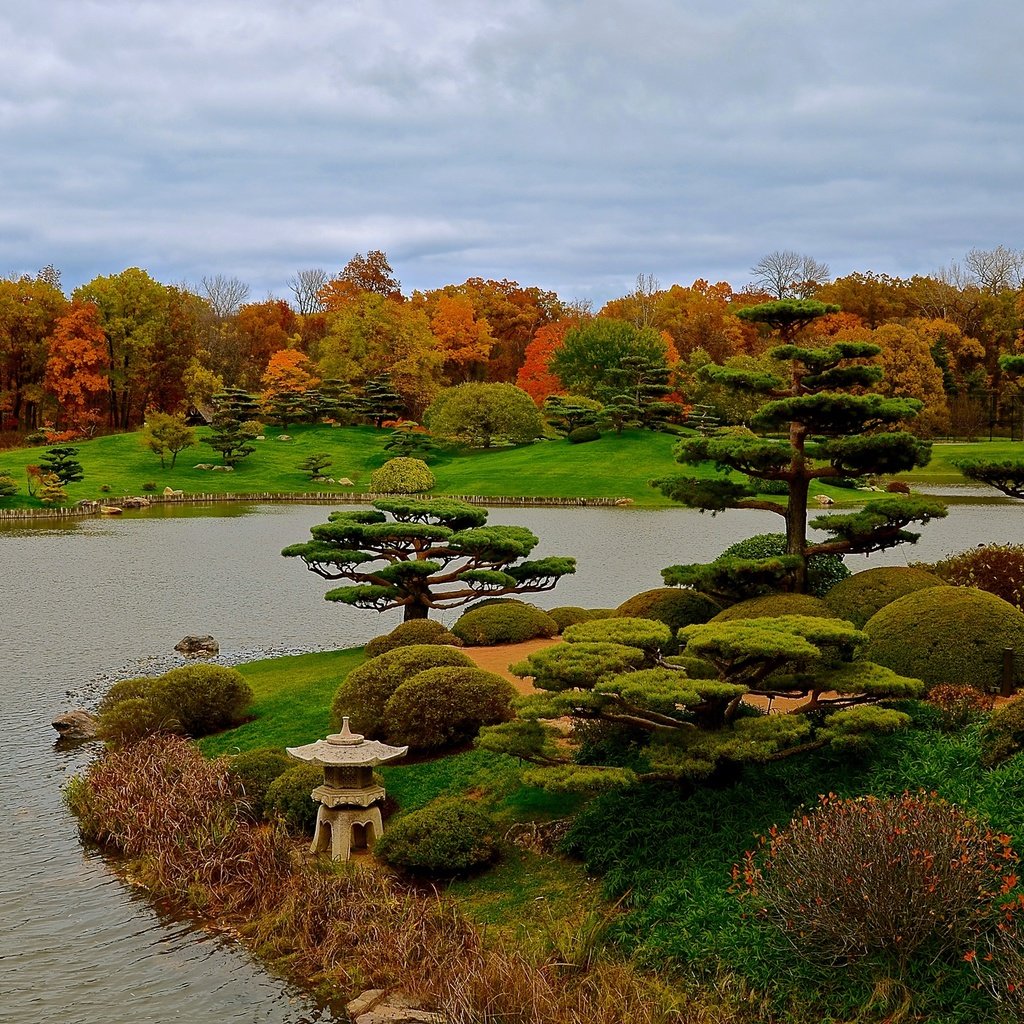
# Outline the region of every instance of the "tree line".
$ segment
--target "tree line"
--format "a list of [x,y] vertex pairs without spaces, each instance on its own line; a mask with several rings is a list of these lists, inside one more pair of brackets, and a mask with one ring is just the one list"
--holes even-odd
[[138,267],[98,277],[65,295],[56,269],[0,280],[0,431],[25,434],[45,426],[68,436],[137,428],[151,411],[176,412],[208,406],[214,395],[233,390],[259,395],[269,403],[334,381],[360,395],[382,377],[402,402],[395,414],[418,420],[443,389],[467,383],[514,383],[540,405],[552,397],[597,402],[615,428],[650,418],[646,406],[662,400],[700,407],[717,423],[744,423],[754,411],[745,395],[729,392],[700,370],[718,364],[744,373],[772,371],[769,351],[779,337],[737,313],[772,299],[811,299],[840,307],[815,323],[815,333],[826,342],[877,345],[886,396],[919,399],[924,407],[911,428],[920,435],[976,433],[994,411],[1018,398],[1017,385],[1001,371],[1000,358],[1024,350],[1024,253],[1001,247],[973,251],[940,273],[903,279],[864,271],[831,280],[827,264],[787,250],[766,255],[751,270],[754,282],[737,291],[726,282],[662,286],[651,275],[639,275],[633,290],[596,310],[539,287],[479,278],[405,295],[384,252],[357,254],[334,276],[317,267],[297,272],[290,280],[291,297],[251,301],[246,284],[219,274],[192,286],[162,284]]

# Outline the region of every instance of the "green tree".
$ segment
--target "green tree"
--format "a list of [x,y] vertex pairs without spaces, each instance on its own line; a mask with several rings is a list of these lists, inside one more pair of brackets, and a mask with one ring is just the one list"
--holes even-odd
[[387,374],[382,374],[365,382],[363,386],[362,411],[378,428],[386,421],[403,419],[406,409],[405,401],[392,385],[391,377]]
[[332,458],[329,453],[322,452],[312,454],[305,459],[298,467],[303,472],[308,474],[311,480],[315,480],[323,476],[324,472],[332,463]]
[[530,442],[543,433],[543,419],[529,395],[514,385],[505,383],[468,383],[443,390],[425,412],[424,421],[434,435],[471,446],[488,448],[497,443],[521,444]]
[[215,410],[211,425],[213,431],[204,442],[220,453],[224,465],[233,466],[256,450],[252,442],[254,435],[248,426],[258,412],[258,403],[253,396],[242,390],[230,388],[213,397]]
[[195,431],[187,425],[183,416],[156,412],[151,412],[147,417],[141,437],[141,443],[160,458],[161,467],[165,467],[165,458],[168,453],[171,457],[171,468],[175,466],[177,455],[182,451],[196,444]]
[[[875,735],[906,726],[910,719],[903,713],[874,706],[883,699],[916,696],[925,685],[858,657],[869,637],[848,622],[799,615],[693,624],[679,631],[684,656],[665,656],[674,638],[668,625],[644,619],[606,619],[574,624],[563,632],[564,643],[539,651],[511,668],[518,675],[532,677],[538,693],[521,702],[516,721],[482,730],[481,746],[520,757],[539,766],[526,779],[549,788],[591,790],[648,781],[702,780],[728,764],[771,761],[830,746],[841,753],[868,745]],[[561,732],[552,723],[567,716],[579,723],[601,723],[607,741],[588,750],[586,727]],[[787,714],[754,714],[751,698],[766,702],[782,696],[800,701]],[[680,662],[703,666],[702,678],[691,678]]]
[[[770,560],[735,559],[735,571],[774,575],[778,586],[804,593],[807,583],[807,557],[820,554],[870,553],[918,539],[904,527],[946,515],[940,503],[900,496],[870,501],[859,511],[807,520],[809,486],[813,481],[900,472],[928,464],[931,445],[893,426],[913,417],[921,409],[921,401],[862,393],[880,380],[881,368],[864,363],[879,353],[877,345],[855,342],[802,346],[791,342],[770,350],[781,371],[774,373],[707,365],[699,373],[721,385],[758,394],[765,400],[751,422],[762,434],[736,427],[705,437],[682,440],[676,448],[676,459],[685,464],[713,463],[722,475],[710,478],[676,477],[652,482],[667,496],[689,506],[716,512],[730,507],[769,510],[786,521],[786,555]],[[832,307],[808,301],[785,300],[742,309],[737,315],[754,322],[771,325],[791,339]],[[668,584],[700,586],[710,566],[672,566],[662,573]],[[783,481],[789,493],[783,501],[758,497],[758,481]],[[830,534],[829,540],[808,542],[807,525]],[[741,483],[728,475],[731,470],[750,478]],[[720,560],[714,571],[729,570]]]
[[45,457],[40,460],[40,466],[44,473],[52,473],[64,484],[81,481],[83,477],[83,468],[81,463],[77,461],[78,448],[71,446],[56,446],[46,450]]
[[393,499],[374,501],[372,510],[332,512],[327,523],[311,528],[313,540],[284,548],[282,555],[301,558],[312,572],[327,580],[349,580],[350,584],[327,592],[325,599],[380,611],[402,606],[405,620],[427,618],[431,609],[457,607],[486,596],[539,592],[552,589],[562,576],[575,572],[575,560],[564,556],[524,561],[538,543],[538,538],[526,528],[515,526],[486,526],[487,512],[478,507],[447,499]]
[[554,430],[562,436],[566,436],[578,427],[596,425],[601,412],[602,403],[594,399],[573,395],[550,395],[543,401],[542,412],[544,417]]
[[18,484],[9,474],[3,473],[0,476],[0,498],[14,495],[18,489]]
[[425,461],[433,455],[437,447],[427,431],[413,421],[401,420],[395,426],[384,445],[384,449],[396,457],[405,457],[418,458]]

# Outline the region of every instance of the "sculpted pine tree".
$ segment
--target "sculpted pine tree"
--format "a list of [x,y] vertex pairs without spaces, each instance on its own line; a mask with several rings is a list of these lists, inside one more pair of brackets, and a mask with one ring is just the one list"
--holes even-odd
[[[812,481],[905,471],[928,464],[931,446],[899,427],[923,407],[919,400],[890,398],[864,391],[879,381],[882,369],[864,362],[880,353],[878,345],[842,341],[820,347],[795,343],[802,331],[820,316],[839,308],[808,300],[785,300],[742,309],[738,317],[775,328],[787,343],[769,350],[786,374],[742,370],[713,365],[703,366],[700,376],[729,388],[755,393],[767,399],[751,421],[755,430],[730,428],[705,437],[682,440],[676,448],[676,459],[687,465],[712,462],[722,475],[711,478],[679,477],[653,481],[669,498],[712,513],[733,507],[769,510],[786,520],[787,555],[768,561],[736,560],[730,571],[768,573],[778,587],[805,592],[807,557],[819,554],[869,553],[916,540],[919,535],[904,528],[911,523],[923,523],[946,514],[944,506],[936,502],[897,495],[869,502],[856,512],[807,519],[809,489]],[[668,584],[699,586],[712,567],[686,564],[662,571]],[[758,481],[783,481],[789,493],[779,501],[759,496]],[[808,525],[831,535],[821,542],[808,541]],[[745,474],[744,483],[728,476],[729,472]]]
[[380,611],[403,607],[405,620],[427,618],[431,609],[461,606],[482,597],[539,592],[552,589],[562,576],[576,572],[574,558],[555,556],[525,561],[539,541],[529,529],[517,526],[486,526],[487,511],[452,499],[393,499],[374,501],[372,510],[332,512],[327,523],[311,528],[313,540],[284,548],[283,556],[301,558],[312,572],[327,580],[348,580],[349,584],[327,592],[325,599]]
[[[685,627],[677,633],[684,655],[665,655],[673,643],[672,630],[662,623],[643,619],[613,618],[575,624],[564,630],[562,643],[538,652],[510,667],[516,675],[532,677],[537,693],[520,702],[516,720],[483,730],[479,743],[487,749],[516,756],[538,766],[526,776],[530,783],[554,789],[595,790],[647,781],[704,780],[727,764],[773,761],[827,747],[844,753],[868,746],[877,735],[907,726],[907,714],[876,705],[882,700],[918,696],[925,685],[859,657],[869,637],[847,621],[794,615],[771,618],[725,621]],[[792,709],[780,714],[754,714],[749,700],[794,699]],[[587,749],[587,728],[559,729],[566,716],[578,723],[603,723],[602,742]]]

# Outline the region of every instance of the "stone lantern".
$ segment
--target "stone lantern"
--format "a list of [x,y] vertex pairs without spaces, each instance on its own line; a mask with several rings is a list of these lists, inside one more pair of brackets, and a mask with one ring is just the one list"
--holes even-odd
[[371,847],[384,831],[379,803],[385,797],[385,790],[373,780],[373,767],[404,757],[408,750],[408,746],[396,747],[350,732],[349,719],[346,715],[340,733],[329,735],[326,739],[294,748],[286,748],[289,754],[299,760],[323,766],[326,782],[312,791],[311,797],[320,803],[311,851],[315,853],[325,851],[329,845],[333,860],[349,860],[352,848]]

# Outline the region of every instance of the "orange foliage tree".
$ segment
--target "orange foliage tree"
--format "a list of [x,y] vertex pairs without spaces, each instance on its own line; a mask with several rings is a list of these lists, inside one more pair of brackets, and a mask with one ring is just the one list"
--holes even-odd
[[569,330],[580,325],[567,317],[546,325],[538,329],[525,352],[525,361],[518,373],[516,383],[519,388],[527,393],[540,406],[549,395],[560,395],[566,393],[558,377],[550,370],[549,363],[552,356],[562,345]]
[[271,403],[278,397],[285,394],[302,395],[316,387],[320,381],[306,355],[294,349],[284,349],[276,352],[271,356],[261,381],[263,387],[262,396],[264,403]]
[[75,301],[56,322],[50,339],[45,374],[45,386],[58,402],[58,423],[75,430],[86,431],[102,422],[108,386],[109,352],[98,306],[90,302]]
[[481,376],[494,342],[487,319],[476,316],[472,302],[464,296],[451,296],[440,294],[437,299],[430,322],[431,331],[437,340],[439,350],[444,360],[443,370],[450,383],[457,384],[476,379]]

